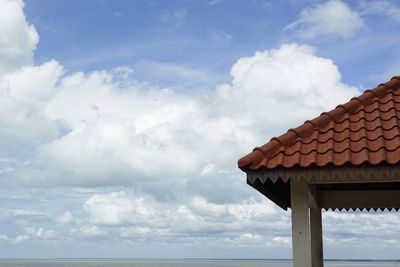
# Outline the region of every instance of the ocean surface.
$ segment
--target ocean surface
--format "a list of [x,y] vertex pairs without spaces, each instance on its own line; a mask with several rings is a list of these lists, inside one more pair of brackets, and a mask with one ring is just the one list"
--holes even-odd
[[[133,259],[59,259],[0,259],[0,267],[48,267],[52,266],[61,267],[229,267],[227,266],[240,267],[292,267],[292,262],[287,260],[218,260],[176,259],[145,260]],[[400,261],[335,261],[326,261],[324,266],[331,267],[400,267]]]

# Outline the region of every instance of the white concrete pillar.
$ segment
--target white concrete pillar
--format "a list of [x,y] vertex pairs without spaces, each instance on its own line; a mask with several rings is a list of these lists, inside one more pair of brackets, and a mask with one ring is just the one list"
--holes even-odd
[[291,198],[292,226],[293,265],[293,267],[312,267],[311,239],[310,232],[310,220],[308,203],[308,199],[309,191],[307,182],[302,179],[297,180],[299,181],[290,180]]
[[321,209],[319,208],[310,208],[310,221],[311,241],[312,263],[312,267],[323,267],[323,239],[322,226]]

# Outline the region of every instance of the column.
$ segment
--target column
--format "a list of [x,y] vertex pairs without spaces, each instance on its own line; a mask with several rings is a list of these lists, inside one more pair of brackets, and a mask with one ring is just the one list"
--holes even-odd
[[307,181],[300,179],[298,181],[290,180],[292,222],[292,226],[293,265],[293,267],[309,267],[313,266],[312,261],[310,229],[310,220],[308,204],[308,197],[309,193]]
[[322,226],[321,209],[319,208],[310,208],[310,222],[311,240],[312,262],[312,267],[323,267],[323,243]]

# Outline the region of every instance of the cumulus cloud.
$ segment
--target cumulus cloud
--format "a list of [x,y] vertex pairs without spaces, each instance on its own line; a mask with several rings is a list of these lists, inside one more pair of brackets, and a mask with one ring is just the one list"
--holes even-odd
[[339,0],[329,0],[327,2],[303,9],[299,15],[299,19],[289,25],[284,29],[297,31],[302,38],[314,38],[324,36],[338,36],[344,38],[352,37],[356,32],[364,26],[364,21],[357,12],[353,10],[345,3]]
[[107,235],[107,232],[97,226],[85,226],[81,228],[80,229],[79,233],[82,237],[91,238],[96,238],[103,237]]
[[115,192],[105,195],[95,194],[84,203],[83,208],[89,215],[89,218],[92,223],[99,224],[114,225],[132,223],[140,221],[147,221],[155,216],[155,211],[151,206],[147,204],[145,198],[136,198],[128,197],[125,192],[121,191],[122,192]]
[[[141,190],[158,194],[198,183],[213,185],[216,176],[227,177],[235,167],[237,159],[252,147],[264,143],[266,137],[281,134],[283,130],[294,126],[327,110],[357,94],[357,89],[343,83],[337,67],[331,60],[317,56],[314,47],[286,43],[279,48],[256,53],[252,56],[240,58],[231,68],[232,82],[220,85],[214,90],[209,90],[202,95],[178,92],[171,89],[162,89],[130,80],[110,72],[98,71],[87,74],[77,73],[62,76],[62,68],[59,63],[53,62],[46,63],[39,67],[33,67],[11,74],[21,80],[30,78],[19,73],[32,72],[47,81],[35,86],[35,90],[24,90],[24,82],[9,83],[13,97],[6,95],[5,100],[18,96],[21,102],[33,104],[26,119],[16,120],[17,125],[6,127],[23,136],[25,127],[38,130],[29,133],[27,139],[37,152],[28,166],[15,171],[16,181],[21,181],[55,185],[129,185]],[[17,134],[9,133],[9,140],[3,145],[24,144],[22,137],[13,141],[8,141]],[[0,121],[8,119],[11,107],[7,114],[0,117]],[[31,118],[36,118],[34,126]],[[23,105],[26,110],[30,105]]]
[[31,239],[30,236],[26,235],[19,235],[15,238],[14,242],[16,243],[20,243],[27,240]]
[[75,220],[74,216],[73,215],[70,211],[67,211],[65,212],[61,215],[57,217],[56,216],[56,221],[61,224],[69,224],[74,222]]
[[1,0],[0,3],[0,60],[0,73],[6,71],[18,69],[19,67],[31,64],[33,60],[33,53],[39,40],[39,37],[34,26],[29,24],[26,20],[26,18],[23,12],[24,3],[20,0]]
[[10,238],[6,235],[2,234],[0,234],[0,242],[3,241],[8,241],[9,239]]
[[54,237],[55,236],[55,232],[52,230],[46,230],[42,228],[36,229],[32,227],[26,229],[27,234],[29,234],[34,237],[45,239],[50,239]]
[[17,236],[14,241],[15,243],[19,243],[30,240],[53,240],[57,237],[55,231],[51,230],[47,230],[41,227],[40,228],[30,227],[26,227],[24,230],[24,234],[17,235]]
[[231,84],[225,84],[218,86],[217,91],[220,98],[221,107],[224,113],[241,115],[251,121],[255,131],[259,131],[266,135],[282,133],[282,130],[298,125],[306,118],[312,118],[322,111],[332,109],[335,105],[346,101],[359,92],[356,88],[344,84],[341,80],[341,75],[336,65],[329,59],[317,56],[315,48],[309,46],[293,44],[285,44],[278,48],[256,53],[254,56],[240,58],[232,67],[231,72],[233,79]]
[[[153,233],[153,229],[152,229],[145,227],[122,227],[120,231],[120,236],[123,238],[128,238],[147,237]],[[160,234],[159,232],[158,234]]]
[[160,175],[166,177],[178,183],[185,176],[195,172],[199,172],[206,161],[195,147],[197,143],[195,138],[199,137],[204,142],[212,136],[201,136],[201,128],[196,129],[195,124],[210,124],[207,118],[209,114],[197,100],[170,90],[157,90],[133,85],[127,88],[121,88],[113,82],[110,74],[103,72],[96,72],[87,76],[80,73],[64,78],[61,84],[60,93],[47,105],[47,116],[56,121],[61,121],[69,128],[69,132],[60,138],[52,141],[40,148],[40,156],[45,160],[50,160],[57,169],[71,173],[72,182],[91,182],[95,184],[109,183],[113,180],[124,184],[132,182],[136,183],[140,181],[143,185],[157,181],[169,183],[167,179],[159,179]]
[[[400,236],[394,228],[400,216],[397,212],[380,212],[375,214],[359,212],[357,213],[342,213],[326,212],[324,218],[326,222],[324,228],[326,232],[326,241],[330,246],[341,245],[352,246],[364,244],[365,247],[369,247],[372,244],[380,244],[383,246],[400,246]],[[341,226],[346,225],[346,228]]]
[[[153,242],[175,244],[190,244],[200,242],[204,245],[208,244],[230,246],[290,247],[291,243],[290,229],[291,225],[290,212],[283,212],[272,203],[264,198],[249,198],[237,204],[221,204],[213,203],[200,196],[188,197],[182,201],[169,203],[156,201],[150,198],[124,192],[113,192],[106,194],[96,194],[92,196],[84,203],[84,207],[91,203],[90,209],[86,209],[87,220],[86,225],[81,229],[92,229],[100,232],[99,237],[109,240],[118,238],[132,243]],[[345,213],[323,212],[325,244],[329,249],[337,246],[350,247],[362,245],[365,249],[376,248],[375,244],[379,243],[383,247],[399,247],[400,243],[395,230],[399,216],[395,213],[380,213],[376,214],[358,213]],[[111,216],[105,215],[106,210],[111,212]],[[147,212],[137,212],[138,207]],[[148,201],[138,201],[146,198]],[[136,219],[141,216],[143,220]]]
[[[231,68],[232,82],[201,92],[181,92],[130,80],[125,67],[110,71],[79,72],[66,75],[61,64],[53,60],[38,66],[27,65],[4,74],[0,74],[0,126],[4,129],[0,134],[0,146],[3,156],[16,162],[11,170],[0,174],[3,184],[23,182],[38,185],[80,185],[85,186],[114,185],[127,185],[159,195],[163,191],[174,195],[172,184],[178,191],[186,186],[202,188],[218,176],[231,176],[231,170],[236,168],[236,160],[254,146],[264,142],[266,137],[270,137],[348,99],[357,93],[357,89],[343,83],[337,67],[331,60],[319,57],[313,47],[294,44],[284,44],[280,48],[258,52],[252,56],[240,58]],[[33,29],[25,21],[20,1],[12,2],[3,0],[2,5],[15,7],[24,21],[19,27]],[[296,110],[293,114],[287,110]]]
[[1,107],[0,114],[0,126],[3,130],[0,133],[0,146],[1,150],[0,154],[4,157],[9,157],[16,154],[21,155],[25,155],[30,153],[39,145],[47,142],[57,137],[59,130],[55,122],[50,120],[44,113],[46,104],[55,93],[55,85],[63,71],[62,65],[54,61],[51,61],[39,66],[26,66],[12,72],[0,75],[0,103]]
[[[279,214],[273,204],[264,200],[249,199],[237,204],[220,204],[212,203],[200,196],[188,197],[184,202],[161,202],[147,197],[137,196],[123,192],[113,192],[108,194],[96,194],[92,196],[84,203],[83,207],[86,212],[88,227],[96,226],[107,227],[111,238],[115,237],[115,230],[121,239],[131,240],[185,243],[191,242],[197,238],[204,238],[206,242],[218,241],[223,242],[227,241],[233,244],[238,244],[242,241],[264,241],[271,244],[274,242],[270,230],[273,229],[282,232],[286,231],[290,228],[288,217],[281,213]],[[273,225],[263,223],[273,218],[277,223]]]
[[[134,193],[123,191],[90,195],[82,205],[82,214],[67,212],[52,218],[58,223],[56,231],[47,229],[39,220],[25,229],[13,239],[16,243],[30,240],[79,239],[98,240],[119,238],[131,242],[146,241],[190,243],[205,240],[210,244],[251,245],[258,244],[271,245],[284,243],[285,235],[290,231],[290,221],[285,213],[280,212],[264,199],[252,197],[242,191],[245,185],[232,170],[236,170],[236,160],[254,146],[264,143],[266,137],[274,135],[346,100],[358,92],[356,88],[344,84],[337,68],[331,60],[319,57],[313,47],[287,44],[275,49],[258,52],[254,55],[239,59],[231,69],[232,81],[201,92],[183,92],[169,88],[163,88],[132,80],[127,75],[131,70],[123,68],[113,70],[65,74],[61,64],[52,60],[39,66],[27,65],[0,75],[0,100],[5,106],[0,113],[0,124],[8,131],[3,131],[0,143],[7,156],[23,163],[14,165],[12,171],[0,174],[2,184],[45,186],[128,186]],[[230,196],[220,193],[229,188]],[[72,221],[77,228],[69,231]],[[169,193],[172,197],[162,200]],[[273,224],[264,223],[273,219]],[[290,114],[288,110],[298,111]]]
[[[236,170],[236,160],[255,146],[263,143],[269,138],[349,99],[360,92],[356,88],[343,83],[339,70],[332,60],[318,56],[316,49],[310,46],[287,44],[238,59],[231,69],[232,81],[201,91],[182,91],[130,80],[129,75],[130,69],[122,68],[111,71],[65,73],[61,63],[50,61],[38,66],[32,65],[32,55],[38,39],[35,29],[25,21],[22,1],[0,1],[0,11],[19,19],[11,24],[8,16],[0,16],[0,31],[2,36],[12,36],[11,43],[0,38],[0,128],[1,167],[6,164],[7,170],[0,169],[1,184],[5,188],[10,184],[23,186],[103,186],[104,193],[86,192],[71,203],[80,202],[76,211],[69,206],[61,211],[42,213],[27,209],[10,209],[0,213],[1,220],[14,223],[15,218],[26,222],[17,225],[21,231],[14,237],[0,234],[0,240],[16,242],[43,240],[87,239],[92,240],[119,238],[131,242],[144,241],[196,243],[206,241],[210,244],[233,245],[287,246],[290,242],[290,217],[266,199],[247,189],[243,174]],[[364,22],[345,4],[339,1],[330,1],[302,11],[299,21],[289,27],[304,33],[305,37],[321,36],[329,33],[349,38]],[[325,218],[328,244],[333,244],[338,240],[352,244],[361,240],[361,231],[369,232],[376,227],[381,234],[372,235],[370,242],[385,239],[391,244],[395,244],[391,235],[398,220],[398,216],[380,217],[368,224],[363,221],[370,218],[358,217],[341,219],[328,214]],[[201,73],[177,69],[186,77],[203,77]],[[63,187],[65,200],[75,196]],[[118,186],[125,186],[125,191],[113,190]],[[50,223],[58,222],[54,231]],[[334,17],[329,22],[324,19]]]

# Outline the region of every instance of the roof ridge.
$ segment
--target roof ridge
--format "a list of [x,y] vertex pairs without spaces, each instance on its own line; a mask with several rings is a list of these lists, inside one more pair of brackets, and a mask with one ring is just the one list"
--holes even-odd
[[296,143],[297,138],[305,138],[312,134],[316,128],[323,128],[333,121],[334,122],[340,119],[346,114],[352,115],[354,113],[363,105],[368,105],[373,98],[381,98],[386,95],[386,93],[394,87],[400,85],[400,76],[393,76],[388,82],[379,84],[378,86],[372,89],[365,90],[362,94],[357,97],[354,97],[349,101],[343,104],[338,105],[333,109],[327,112],[323,112],[317,117],[311,120],[307,120],[298,127],[289,129],[287,132],[277,137],[271,138],[269,142],[260,147],[255,147],[251,153],[239,159],[238,166],[243,170],[252,165],[257,165],[262,161],[264,157],[271,157],[276,154],[276,153],[280,147],[288,147]]

